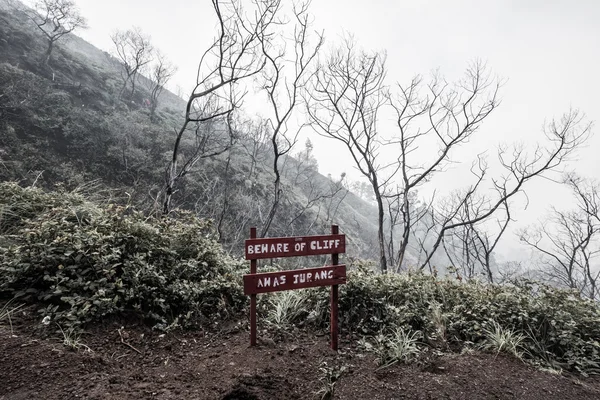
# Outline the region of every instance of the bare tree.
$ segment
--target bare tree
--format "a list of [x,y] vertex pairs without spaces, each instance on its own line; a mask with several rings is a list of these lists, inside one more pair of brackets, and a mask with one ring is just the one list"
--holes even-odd
[[378,208],[378,224],[379,266],[382,271],[387,271],[384,228],[384,209],[383,192],[389,178],[383,178],[387,168],[378,161],[379,150],[383,143],[383,139],[378,127],[378,113],[387,100],[387,88],[384,83],[386,74],[384,54],[356,51],[353,39],[346,39],[343,47],[335,50],[313,75],[312,86],[307,99],[307,111],[311,121],[320,134],[338,140],[346,146],[359,170],[368,180],[372,188]]
[[[502,206],[506,214],[505,219],[497,218],[495,222],[498,228],[497,233],[492,233],[491,228],[486,229],[485,223],[474,224],[468,223],[448,232],[442,241],[442,246],[446,255],[454,267],[462,270],[463,276],[470,279],[474,278],[482,273],[490,283],[494,283],[493,253],[495,249],[506,230],[511,220],[510,209],[507,201]],[[470,197],[464,203],[456,218],[459,221],[470,221],[479,211],[479,207],[486,203],[478,202],[476,198]]]
[[[260,237],[266,237],[279,207],[283,192],[281,180],[280,159],[291,151],[297,140],[299,130],[289,130],[288,125],[306,84],[309,68],[317,55],[323,43],[323,35],[318,33],[316,43],[311,45],[309,31],[311,17],[308,11],[310,1],[292,4],[293,28],[291,49],[292,55],[287,51],[288,45],[285,34],[260,36],[262,53],[266,59],[266,66],[263,71],[264,89],[271,112],[268,121],[270,126],[271,142],[273,153],[273,172],[275,176],[273,184],[273,196],[270,209],[260,232]],[[264,3],[265,8],[271,9],[276,13],[282,9],[283,5],[282,0],[271,0]],[[287,25],[287,21],[281,20],[277,23],[281,26]]]
[[[399,263],[396,259],[399,253],[396,248],[397,242],[396,235],[400,229],[404,229],[405,225],[409,227],[410,232],[413,232],[416,226],[421,223],[423,218],[427,215],[428,205],[424,203],[419,199],[417,189],[408,193],[411,214],[409,222],[406,220],[403,213],[405,207],[404,194],[402,188],[398,185],[394,188],[390,185],[384,197],[387,207],[387,220],[386,224],[387,236],[386,240],[388,263],[394,266],[397,273],[401,270],[405,263]],[[435,191],[431,199],[435,198]],[[403,238],[405,233],[401,231]],[[403,256],[407,249],[402,252]],[[408,243],[406,245],[408,249]]]
[[494,275],[492,265],[492,256],[500,240],[506,231],[509,224],[512,221],[510,211],[510,207],[508,201],[504,201],[503,207],[505,214],[504,220],[497,218],[496,223],[498,230],[495,236],[488,231],[473,226],[473,231],[475,239],[476,239],[475,244],[472,248],[474,249],[474,256],[482,266],[487,279],[490,283],[494,283]]
[[[335,181],[330,176],[325,185],[317,178],[318,173],[315,171],[308,175],[306,180],[296,185],[297,188],[301,189],[304,195],[299,195],[300,198],[305,198],[300,202],[290,200],[286,208],[287,213],[289,217],[289,225],[295,233],[299,231],[305,234],[309,234],[317,222],[324,217],[324,227],[330,226],[334,218],[341,203],[346,196],[348,192],[344,185],[345,174],[342,174],[339,180]],[[313,211],[313,217],[311,222],[302,224],[300,222],[307,218],[309,211]],[[324,216],[320,217],[322,212],[324,212]]]
[[598,281],[600,274],[600,264],[596,259],[600,252],[600,186],[595,182],[590,182],[571,174],[566,176],[565,182],[571,189],[576,200],[576,209],[569,211],[560,211],[553,207],[551,216],[535,227],[531,227],[523,230],[519,234],[520,240],[541,254],[543,266],[542,274],[557,284],[578,290],[582,295],[597,300],[600,296]]
[[[163,205],[163,213],[168,214],[171,210],[172,198],[179,180],[188,174],[199,160],[221,154],[230,148],[234,138],[231,125],[235,119],[233,114],[241,105],[246,92],[241,85],[245,80],[260,73],[266,63],[261,50],[261,40],[275,20],[275,9],[265,6],[264,2],[253,3],[255,9],[246,13],[239,0],[223,2],[212,0],[213,9],[217,19],[217,35],[204,53],[199,63],[196,84],[187,101],[183,125],[177,130],[171,160],[166,171]],[[184,135],[191,132],[193,137],[187,154],[182,153]],[[225,132],[218,136],[213,129],[224,126]]]
[[[496,198],[487,196],[477,195],[479,189],[487,172],[487,164],[481,156],[472,170],[477,181],[464,191],[455,193],[451,202],[447,203],[445,207],[438,207],[438,222],[437,237],[427,258],[420,268],[424,269],[428,264],[433,254],[438,248],[447,234],[453,230],[468,225],[476,225],[488,219],[509,200],[524,189],[526,183],[537,177],[548,177],[549,173],[556,172],[559,168],[588,138],[591,132],[591,124],[584,122],[584,117],[578,112],[573,110],[566,114],[558,121],[553,121],[545,127],[544,132],[548,143],[545,147],[538,144],[533,154],[528,156],[522,146],[514,146],[511,158],[507,157],[507,147],[501,147],[498,154],[501,165],[507,172],[503,177],[491,179]],[[475,206],[471,207],[469,217],[461,221],[458,217],[460,211],[472,198],[476,199]]]
[[150,118],[152,122],[155,122],[156,110],[158,106],[158,100],[163,91],[165,86],[178,69],[175,66],[167,60],[165,56],[161,52],[157,50],[154,57],[155,61],[150,71],[149,78],[151,95],[150,100]]
[[241,136],[239,143],[246,156],[248,156],[250,160],[250,168],[248,172],[247,179],[250,180],[250,184],[254,184],[258,172],[257,170],[258,166],[264,163],[268,154],[267,152],[270,136],[269,134],[268,121],[263,120],[257,121],[248,120],[244,124],[247,128]]
[[32,9],[22,7],[21,11],[25,13],[29,19],[33,21],[41,32],[45,35],[48,41],[48,46],[44,56],[43,63],[48,65],[55,43],[67,34],[72,32],[77,29],[82,29],[87,27],[86,20],[80,13],[78,8],[73,0],[38,0],[33,4]]
[[[390,102],[396,113],[397,135],[395,142],[399,147],[398,156],[402,182],[399,192],[391,195],[398,198],[402,220],[402,234],[397,253],[392,260],[398,270],[402,266],[409,241],[413,216],[411,204],[411,195],[414,190],[431,179],[435,173],[442,171],[451,163],[451,150],[470,140],[482,123],[499,105],[498,92],[501,84],[492,78],[482,63],[476,62],[467,69],[464,79],[453,86],[437,75],[424,87],[421,77],[416,77],[407,85],[397,84],[397,94],[390,97]],[[430,162],[419,162],[424,155],[417,153],[419,146],[431,138],[437,142],[437,153]]]
[[127,83],[131,83],[131,97],[135,92],[135,86],[137,77],[146,65],[152,61],[153,53],[153,48],[149,36],[145,35],[138,27],[124,31],[117,31],[111,35],[111,40],[115,46],[113,54],[120,60],[122,67],[122,73],[123,85],[118,96],[121,98],[127,87]]
[[300,185],[307,181],[312,180],[314,176],[318,171],[318,163],[313,154],[313,145],[309,138],[305,143],[305,148],[293,155],[294,161],[292,168],[288,168],[284,173],[285,177],[294,185]]

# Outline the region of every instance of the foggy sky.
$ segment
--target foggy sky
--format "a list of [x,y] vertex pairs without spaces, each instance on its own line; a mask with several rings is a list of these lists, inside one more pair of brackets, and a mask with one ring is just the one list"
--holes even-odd
[[[311,8],[315,18],[315,28],[324,29],[328,45],[337,41],[343,30],[352,33],[364,49],[387,50],[390,83],[396,81],[407,82],[416,74],[426,75],[435,68],[450,79],[457,79],[470,61],[479,58],[486,62],[494,73],[508,80],[501,92],[502,104],[484,124],[476,139],[453,154],[453,160],[469,163],[476,151],[489,147],[492,158],[498,143],[522,140],[534,143],[540,138],[542,123],[566,112],[571,107],[584,111],[590,120],[600,121],[600,77],[598,73],[600,56],[600,2],[592,0],[509,0],[499,1],[455,0],[407,1],[385,0],[358,1],[354,0],[314,0]],[[152,36],[152,40],[179,69],[170,87],[173,91],[178,84],[187,92],[194,86],[198,59],[213,35],[215,21],[208,1],[174,0],[76,0],[90,28],[77,34],[102,49],[109,51],[112,45],[109,35],[116,29],[126,29],[136,25]],[[530,223],[541,217],[551,204],[567,208],[571,200],[567,191],[550,182],[539,181],[527,187],[530,205],[527,211],[521,210],[525,200],[519,198],[514,215],[518,221],[517,226]],[[321,174],[339,175],[344,170],[354,177],[358,175],[344,149],[325,139],[312,135]],[[583,176],[600,178],[600,135],[596,134],[572,166]],[[434,180],[435,187],[446,191],[462,183],[459,172]],[[502,250],[507,258],[512,258],[511,251],[517,249],[514,237],[508,237]]]

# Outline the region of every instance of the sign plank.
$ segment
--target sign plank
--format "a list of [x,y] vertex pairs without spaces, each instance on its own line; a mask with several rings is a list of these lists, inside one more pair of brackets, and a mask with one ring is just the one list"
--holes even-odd
[[316,268],[312,268],[252,274],[247,274],[243,276],[245,295],[297,289],[304,288],[344,284],[346,283],[346,265],[332,265]]
[[245,254],[246,260],[250,260],[299,256],[345,253],[345,234],[333,234],[331,235],[320,235],[300,237],[291,237],[269,238],[247,239],[245,242]]

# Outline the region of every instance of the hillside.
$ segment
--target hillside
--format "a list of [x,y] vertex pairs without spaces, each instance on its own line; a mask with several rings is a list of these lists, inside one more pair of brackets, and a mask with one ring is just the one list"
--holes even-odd
[[[117,98],[121,84],[120,65],[113,57],[72,34],[58,43],[48,66],[41,65],[39,60],[44,51],[43,37],[25,16],[9,7],[7,0],[2,0],[0,8],[0,84],[3,95],[0,99],[0,154],[3,167],[0,171],[0,180],[15,180],[48,188],[59,184],[69,188],[92,186],[91,191],[109,190],[115,201],[128,201],[149,212],[158,211],[173,139],[172,132],[181,126],[185,102],[166,89],[159,98],[158,123],[151,123],[144,102],[149,95],[147,80],[141,76],[135,95],[126,101]],[[227,153],[200,161],[182,182],[175,199],[177,207],[194,210],[198,216],[213,219],[222,244],[238,254],[251,226],[260,226],[269,209],[272,192],[272,150],[268,142],[256,142],[250,129],[249,136],[242,132],[237,142]],[[351,243],[349,255],[353,257],[372,258],[376,245],[373,207],[350,192],[339,179],[325,177],[299,160],[286,156],[282,162],[285,197],[270,232],[269,236],[319,234],[328,232],[332,223],[338,224]],[[193,137],[185,139],[183,151],[192,151]]]

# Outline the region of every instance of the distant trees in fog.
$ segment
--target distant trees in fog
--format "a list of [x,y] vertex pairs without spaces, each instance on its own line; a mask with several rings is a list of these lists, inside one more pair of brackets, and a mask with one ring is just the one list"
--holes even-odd
[[114,45],[113,53],[121,63],[123,84],[118,97],[121,99],[129,83],[131,86],[130,96],[134,96],[137,76],[152,61],[154,49],[149,36],[143,33],[139,27],[125,30],[118,30],[111,35],[111,39]]
[[73,0],[37,0],[32,6],[32,8],[24,7],[18,7],[37,27],[45,36],[48,42],[48,46],[43,59],[43,63],[48,65],[55,43],[67,34],[79,29],[86,28],[86,20],[80,13],[78,8]]

